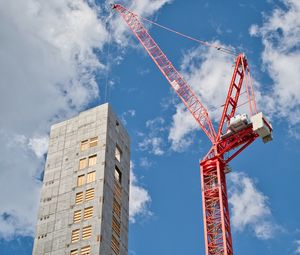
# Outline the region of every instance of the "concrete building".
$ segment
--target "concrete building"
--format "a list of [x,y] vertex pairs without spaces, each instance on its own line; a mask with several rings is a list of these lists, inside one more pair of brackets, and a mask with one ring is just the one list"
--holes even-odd
[[130,157],[130,143],[128,134],[107,103],[81,113],[75,117],[52,126],[51,129],[48,153],[46,163],[35,238],[34,242],[33,255],[128,255],[128,232]]

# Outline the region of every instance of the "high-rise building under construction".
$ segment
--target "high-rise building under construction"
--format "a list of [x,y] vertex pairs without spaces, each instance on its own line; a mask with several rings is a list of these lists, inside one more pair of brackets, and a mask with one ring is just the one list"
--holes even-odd
[[49,146],[45,168],[43,184],[38,215],[38,220],[34,242],[33,255],[118,255],[128,255],[129,182],[130,174],[130,143],[128,134],[107,103],[81,113],[77,116],[52,126],[50,134]]

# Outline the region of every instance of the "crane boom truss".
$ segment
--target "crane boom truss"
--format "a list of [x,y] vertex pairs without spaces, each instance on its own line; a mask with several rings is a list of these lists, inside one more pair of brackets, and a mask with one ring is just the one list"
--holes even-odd
[[251,116],[254,110],[256,113],[256,105],[251,81],[250,72],[247,61],[244,54],[239,54],[236,59],[236,62],[233,74],[226,99],[225,105],[224,106],[222,115],[218,130],[217,139],[215,140],[219,141],[220,137],[224,132],[224,125],[226,122],[228,126],[230,120],[235,114],[238,105],[238,101],[240,96],[242,87],[244,80],[247,80],[245,85]]
[[112,7],[119,12],[132,31],[151,57],[157,66],[166,78],[174,90],[191,113],[200,126],[212,143],[215,143],[216,134],[211,121],[209,117],[206,108],[202,104],[195,94],[188,85],[180,74],[172,64],[148,32],[139,19],[138,16],[128,10],[124,7],[118,4],[116,4]]

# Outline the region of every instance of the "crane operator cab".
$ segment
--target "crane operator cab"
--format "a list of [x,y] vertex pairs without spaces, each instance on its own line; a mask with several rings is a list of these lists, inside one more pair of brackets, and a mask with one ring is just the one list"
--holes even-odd
[[238,114],[230,119],[228,127],[228,132],[227,130],[226,134],[222,135],[221,138],[224,139],[242,130],[247,128],[252,125],[253,131],[261,137],[264,143],[266,143],[270,141],[272,141],[272,125],[266,119],[262,113],[263,112],[261,112],[254,115],[249,119],[248,115],[246,114]]
[[241,130],[246,128],[251,125],[250,121],[247,114],[243,113],[245,114],[237,114],[237,115],[230,118],[228,129],[233,133],[235,133]]

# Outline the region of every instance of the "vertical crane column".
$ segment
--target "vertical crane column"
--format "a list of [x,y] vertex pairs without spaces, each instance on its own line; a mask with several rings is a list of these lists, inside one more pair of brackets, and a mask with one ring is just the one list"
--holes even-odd
[[208,159],[201,161],[200,167],[201,171],[202,193],[204,228],[206,247],[206,255],[232,255],[232,240],[231,236],[229,212],[227,194],[225,171],[224,173],[225,164],[220,159],[217,158],[213,159]]

